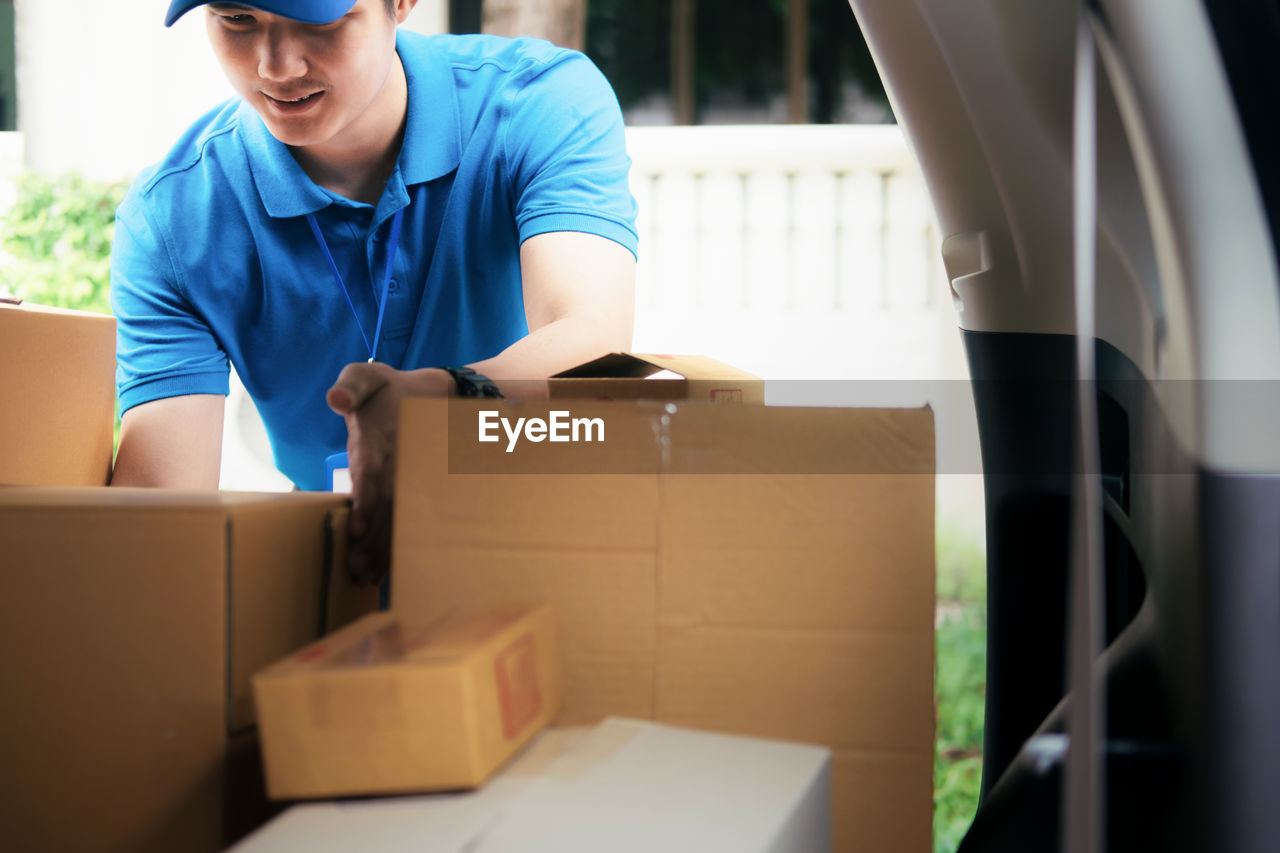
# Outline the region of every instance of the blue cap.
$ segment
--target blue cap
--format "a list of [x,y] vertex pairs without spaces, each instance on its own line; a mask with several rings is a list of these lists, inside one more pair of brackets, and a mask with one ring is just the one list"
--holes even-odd
[[[247,6],[309,24],[325,24],[333,22],[347,13],[355,4],[356,0],[246,0],[235,5]],[[165,27],[171,26],[182,15],[196,7],[217,0],[171,0],[165,20]]]

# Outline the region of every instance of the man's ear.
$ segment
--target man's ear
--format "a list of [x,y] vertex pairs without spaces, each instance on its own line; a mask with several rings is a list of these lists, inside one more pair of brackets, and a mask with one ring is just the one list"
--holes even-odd
[[418,0],[397,0],[395,17],[396,15],[397,24],[403,24],[412,10],[417,4]]

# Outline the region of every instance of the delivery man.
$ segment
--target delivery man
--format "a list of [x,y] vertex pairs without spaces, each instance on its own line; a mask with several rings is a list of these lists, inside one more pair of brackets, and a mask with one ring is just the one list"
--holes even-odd
[[171,0],[165,24],[202,5],[213,50],[238,95],[195,122],[161,163],[139,174],[118,211],[111,265],[113,309],[119,323],[117,383],[123,422],[112,484],[208,489],[218,485],[222,423],[229,364],[234,366],[264,419],[278,468],[301,489],[326,489],[325,460],[348,449],[353,483],[353,574],[372,583],[385,573],[397,406],[405,395],[496,394],[495,383],[510,391],[513,380],[534,380],[630,344],[637,240],[620,110],[607,81],[583,55],[538,41],[479,36],[425,36],[398,30],[417,0],[257,0],[248,4]]

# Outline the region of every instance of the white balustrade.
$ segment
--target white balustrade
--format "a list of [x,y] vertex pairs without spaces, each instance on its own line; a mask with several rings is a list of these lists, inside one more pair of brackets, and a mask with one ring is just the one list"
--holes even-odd
[[940,268],[937,238],[924,186],[898,127],[891,125],[635,127],[627,130],[633,164],[632,188],[641,209],[635,349],[708,353],[770,378],[935,378],[956,374],[955,319]]

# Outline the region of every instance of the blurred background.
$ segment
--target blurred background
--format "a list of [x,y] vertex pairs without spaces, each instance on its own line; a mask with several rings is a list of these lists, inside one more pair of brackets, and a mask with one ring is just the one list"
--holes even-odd
[[[676,0],[644,4],[619,0],[420,0],[405,27],[427,33],[478,31],[542,37],[586,52],[612,82],[626,119],[641,237],[634,351],[703,353],[763,376],[771,403],[823,405],[931,405],[938,434],[938,750],[935,768],[935,851],[953,851],[974,810],[980,771],[985,642],[985,565],[980,463],[966,368],[928,197],[846,0]],[[169,30],[162,25],[165,0],[0,1],[0,289],[35,302],[106,312],[113,213],[131,177],[161,156],[188,124],[232,93],[206,44],[203,15],[190,13]],[[222,487],[278,491],[292,486],[277,473],[253,404],[236,382],[227,407]]]

